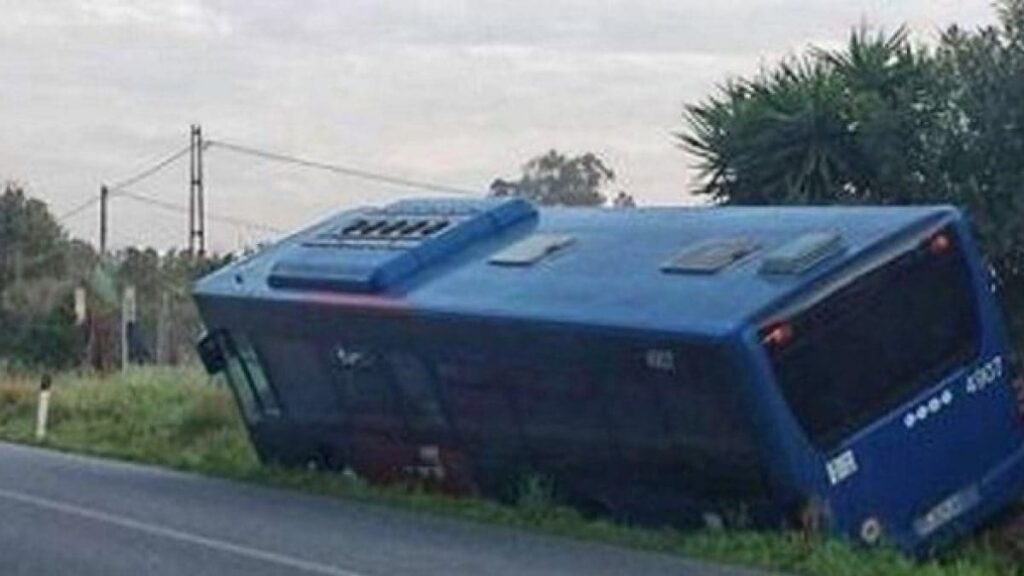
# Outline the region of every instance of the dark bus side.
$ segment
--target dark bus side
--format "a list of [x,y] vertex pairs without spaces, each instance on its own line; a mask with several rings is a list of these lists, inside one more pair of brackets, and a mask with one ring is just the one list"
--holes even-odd
[[714,516],[765,515],[769,497],[757,441],[736,388],[736,378],[728,358],[715,347],[652,338],[540,327],[405,319],[399,324],[350,322],[353,331],[319,328],[311,316],[303,333],[221,333],[232,356],[227,372],[247,416],[257,448],[267,459],[299,464],[312,460],[327,468],[348,468],[375,481],[402,481],[426,471],[452,491],[474,491],[501,498],[514,498],[522,480],[532,475],[550,480],[566,501],[633,521],[692,526]]

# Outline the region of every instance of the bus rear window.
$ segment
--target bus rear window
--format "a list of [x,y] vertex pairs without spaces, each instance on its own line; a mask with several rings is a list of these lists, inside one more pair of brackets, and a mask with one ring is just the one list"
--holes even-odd
[[773,327],[763,333],[777,379],[790,406],[814,443],[827,449],[937,381],[954,368],[964,364],[977,354],[977,328],[970,276],[953,230],[948,228],[912,250],[861,277],[813,307],[788,321],[783,330]]

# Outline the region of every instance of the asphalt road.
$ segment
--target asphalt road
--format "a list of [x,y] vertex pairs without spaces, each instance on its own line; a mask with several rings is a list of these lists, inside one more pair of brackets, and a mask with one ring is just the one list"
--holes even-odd
[[235,575],[422,576],[474,574],[528,576],[567,574],[603,575],[750,576],[751,572],[707,565],[678,558],[464,522],[393,509],[264,488],[159,469],[0,443],[0,575],[27,575]]

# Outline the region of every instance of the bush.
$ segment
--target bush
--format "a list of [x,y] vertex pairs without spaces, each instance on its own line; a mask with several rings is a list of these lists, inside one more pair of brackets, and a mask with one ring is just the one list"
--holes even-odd
[[687,107],[680,145],[698,157],[701,174],[698,192],[718,202],[735,204],[952,204],[963,207],[988,259],[1004,283],[1003,295],[1018,348],[1024,348],[1024,209],[1021,185],[1024,175],[1024,61],[1024,0],[997,0],[998,23],[971,31],[951,25],[934,46],[915,46],[905,27],[889,35],[864,28],[854,29],[845,47],[835,50],[817,48],[767,67],[758,75],[725,83],[713,97]]

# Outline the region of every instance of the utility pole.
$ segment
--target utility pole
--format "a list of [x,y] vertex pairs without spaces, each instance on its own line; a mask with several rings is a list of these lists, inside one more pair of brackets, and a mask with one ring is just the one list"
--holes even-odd
[[203,173],[203,138],[200,124],[193,124],[190,129],[190,166],[189,209],[189,248],[190,254],[202,256],[205,254],[205,211]]
[[106,185],[102,185],[100,189],[100,229],[99,233],[100,255],[101,257],[106,255],[107,251],[108,227],[108,208],[109,190]]

